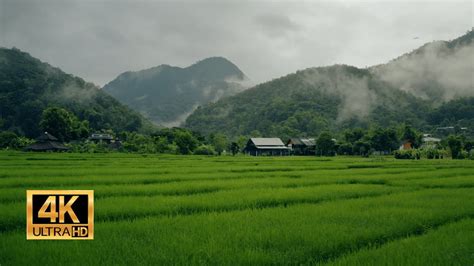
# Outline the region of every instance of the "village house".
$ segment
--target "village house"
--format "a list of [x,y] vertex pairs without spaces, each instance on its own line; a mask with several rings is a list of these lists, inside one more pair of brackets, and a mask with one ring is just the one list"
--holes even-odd
[[439,144],[441,141],[442,140],[438,138],[434,138],[431,134],[423,134],[422,143],[422,148],[436,148]]
[[44,132],[42,135],[37,138],[35,143],[28,146],[23,149],[26,151],[67,151],[70,149],[69,148],[65,146],[55,137],[47,132]]
[[110,134],[100,133],[94,133],[89,137],[89,141],[90,140],[97,143],[105,143],[110,144],[112,142],[113,138]]
[[279,138],[250,138],[247,143],[244,149],[244,153],[250,155],[256,156],[269,155],[290,155],[290,149],[286,146],[284,144]]
[[404,140],[399,148],[399,150],[409,150],[413,149],[413,143],[409,140]]
[[316,151],[316,143],[315,139],[311,138],[292,138],[287,141],[286,146],[290,149],[292,154],[297,155],[315,155]]

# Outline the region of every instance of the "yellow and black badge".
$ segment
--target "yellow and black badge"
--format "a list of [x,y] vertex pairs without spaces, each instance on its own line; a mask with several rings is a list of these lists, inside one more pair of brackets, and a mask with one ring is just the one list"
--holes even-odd
[[94,237],[94,211],[93,190],[27,190],[27,240],[34,240],[52,239],[56,240],[92,240]]

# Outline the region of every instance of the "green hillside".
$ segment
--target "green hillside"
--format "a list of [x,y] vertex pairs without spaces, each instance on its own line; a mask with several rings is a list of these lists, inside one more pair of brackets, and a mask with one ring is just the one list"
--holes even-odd
[[[466,35],[449,42],[434,42],[423,46],[386,64],[364,69],[343,65],[307,69],[258,85],[239,94],[199,108],[186,120],[186,127],[207,134],[219,131],[231,136],[242,135],[256,135],[285,137],[296,136],[316,136],[324,130],[340,131],[346,128],[360,127],[367,128],[374,125],[383,126],[394,126],[404,123],[429,131],[439,125],[462,126],[472,125],[472,119],[466,119],[472,111],[472,106],[467,105],[454,117],[449,114],[436,114],[440,110],[461,108],[459,100],[470,102],[474,94],[472,82],[474,48],[472,44],[473,32],[469,31]],[[441,119],[442,115],[449,116],[449,119]]]
[[120,75],[116,79],[105,85],[103,89],[131,108],[138,111],[155,123],[170,126],[178,126],[196,107],[219,99],[223,97],[233,95],[245,89],[241,84],[247,77],[232,63],[223,57],[213,57],[198,62],[188,67],[184,68],[162,65],[148,69],[135,72],[126,72]]
[[75,114],[79,119],[89,121],[89,125],[93,130],[110,129],[118,132],[123,130],[132,131],[139,131],[152,126],[143,117],[120,103],[91,83],[86,82],[82,79],[66,73],[15,48],[11,49],[0,48],[0,130],[10,130],[29,137],[36,137],[41,131],[38,126],[43,110],[50,106],[56,106],[64,108]]

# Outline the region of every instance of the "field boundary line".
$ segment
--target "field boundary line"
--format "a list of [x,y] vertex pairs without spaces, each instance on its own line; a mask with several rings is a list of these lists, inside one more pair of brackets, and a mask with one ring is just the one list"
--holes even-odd
[[[375,181],[366,181],[348,180],[344,181],[340,180],[339,181],[327,183],[305,183],[297,184],[271,185],[265,186],[255,187],[255,184],[247,185],[239,187],[221,188],[215,188],[211,187],[203,188],[198,191],[187,191],[165,192],[160,192],[143,194],[139,194],[140,192],[135,193],[113,194],[108,194],[104,195],[96,194],[95,197],[97,199],[103,199],[117,197],[141,197],[164,196],[189,196],[201,194],[211,194],[216,193],[222,191],[234,191],[246,189],[263,189],[267,188],[272,189],[278,189],[285,188],[289,189],[294,188],[317,187],[321,186],[342,185],[374,185],[391,187],[402,188],[410,188],[409,186],[397,185],[393,185],[388,183]],[[15,203],[24,202],[24,197],[20,200],[16,199],[11,200],[11,199],[4,200],[0,198],[0,204],[10,204]],[[143,184],[143,186],[150,185],[148,184]],[[48,189],[56,189],[52,188],[48,187]]]
[[[287,172],[283,172],[281,175],[277,174],[270,174],[266,176],[262,177],[257,176],[243,177],[237,174],[241,173],[234,173],[230,176],[224,177],[216,177],[182,178],[172,178],[156,179],[158,178],[150,179],[144,179],[137,182],[101,182],[93,183],[95,182],[85,183],[73,183],[69,185],[74,186],[80,185],[81,186],[106,185],[144,185],[163,184],[175,182],[177,183],[181,182],[204,181],[213,181],[232,180],[236,180],[249,178],[256,179],[283,177],[283,178],[287,176]],[[20,182],[16,184],[2,184],[2,187],[0,189],[6,189],[21,188],[25,186],[25,184]],[[43,183],[33,183],[26,186],[31,187],[41,187],[46,185]],[[369,174],[366,173],[362,174],[355,174],[355,176],[350,178],[356,178],[362,176],[381,174],[382,173],[377,173]],[[324,175],[324,177],[332,177],[336,178],[348,175],[344,175],[338,174],[336,175]],[[396,173],[383,173],[384,176],[389,175],[400,175],[404,173],[394,172]],[[4,180],[12,178],[19,178],[17,177],[0,178],[0,180]],[[407,180],[413,179],[408,177],[409,178],[402,178],[400,179]],[[305,178],[318,178],[308,176]],[[75,176],[75,178],[81,178],[81,176]],[[54,177],[57,178],[63,178],[62,177]]]
[[[136,221],[149,218],[169,217],[188,216],[200,214],[202,215],[226,213],[249,210],[259,210],[277,208],[282,207],[286,208],[298,205],[307,204],[315,205],[332,202],[343,201],[354,199],[374,198],[396,194],[416,191],[421,189],[411,189],[413,190],[393,191],[377,194],[370,194],[349,196],[325,199],[316,199],[312,200],[308,199],[282,203],[268,203],[262,204],[257,207],[249,206],[225,208],[208,209],[202,208],[195,211],[189,211],[183,208],[184,212],[177,211],[171,212],[164,211],[153,213],[136,214],[132,217],[116,217],[105,219],[101,219],[96,215],[95,223],[99,223],[131,221]],[[20,224],[10,225],[7,224],[0,228],[0,233],[4,233],[17,231],[20,228],[24,227],[23,220]]]
[[375,250],[380,248],[388,244],[393,243],[407,239],[411,238],[424,236],[430,232],[435,232],[441,227],[456,223],[462,220],[467,219],[471,220],[474,219],[474,213],[466,215],[450,218],[444,220],[439,222],[431,223],[429,228],[426,228],[419,226],[410,232],[405,232],[385,237],[374,239],[371,241],[366,241],[359,243],[356,248],[352,249],[348,248],[344,251],[335,255],[329,255],[321,259],[315,259],[313,258],[302,264],[312,264],[316,263],[316,265],[324,264],[328,263],[335,262],[340,259],[344,256],[358,253],[359,252],[364,249],[371,250]]

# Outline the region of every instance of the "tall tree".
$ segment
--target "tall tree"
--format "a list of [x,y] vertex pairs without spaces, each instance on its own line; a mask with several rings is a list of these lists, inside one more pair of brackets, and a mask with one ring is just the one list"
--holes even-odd
[[344,135],[345,140],[349,143],[353,144],[357,141],[361,140],[364,137],[365,133],[363,129],[359,128],[354,128],[356,129],[349,129],[345,130]]
[[384,129],[379,127],[372,131],[370,135],[370,139],[371,145],[376,151],[389,151],[389,152],[397,148],[399,141],[395,130],[390,128],[388,129]]
[[215,149],[219,156],[220,155],[221,155],[223,151],[224,151],[228,144],[228,141],[226,136],[220,133],[216,133],[218,134],[213,135],[211,142]]
[[318,155],[327,156],[333,156],[335,153],[335,143],[330,133],[326,132],[322,132],[316,141],[316,145],[317,153]]
[[181,154],[189,154],[194,151],[197,147],[198,143],[197,139],[189,132],[187,131],[179,131],[175,133],[175,137],[174,140]]
[[451,152],[451,155],[453,159],[455,159],[459,158],[461,153],[462,147],[462,142],[460,136],[450,135],[447,140],[448,146]]
[[14,143],[18,136],[13,132],[7,131],[4,131],[0,132],[0,149],[12,147]]
[[415,129],[408,125],[405,125],[402,132],[402,140],[405,141],[410,141],[412,144],[414,148],[418,148],[421,144],[421,140],[422,138],[421,134],[416,131]]
[[230,146],[230,150],[231,150],[233,156],[234,156],[238,153],[240,148],[239,149],[239,144],[236,142],[232,142]]
[[49,107],[43,111],[41,118],[40,124],[39,125],[42,130],[50,133],[59,139],[59,140],[64,141],[71,139],[72,135],[73,127],[73,123],[74,123],[72,115],[66,110],[62,108],[56,107]]
[[39,125],[42,130],[50,133],[58,138],[59,140],[64,141],[87,138],[89,134],[89,122],[85,120],[81,121],[72,113],[63,108],[55,107],[49,107],[44,110],[42,114],[40,123]]

